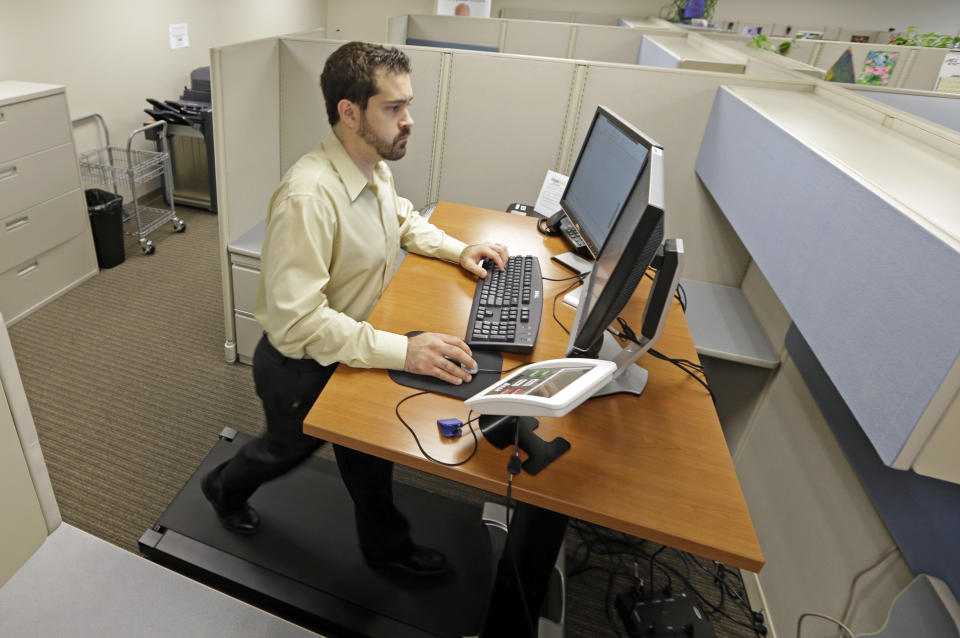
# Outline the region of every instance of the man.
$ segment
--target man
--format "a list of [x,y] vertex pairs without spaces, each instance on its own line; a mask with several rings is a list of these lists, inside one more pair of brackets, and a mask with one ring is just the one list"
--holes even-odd
[[[413,97],[408,57],[401,51],[353,41],[340,47],[327,61],[320,79],[332,134],[290,168],[272,198],[268,213],[255,315],[265,332],[254,353],[254,381],[266,415],[266,433],[244,446],[234,458],[211,471],[201,485],[224,527],[239,534],[255,534],[261,519],[246,501],[262,483],[284,474],[304,461],[324,442],[302,433],[302,421],[339,363],[357,367],[401,369],[459,384],[472,378],[454,360],[474,369],[470,348],[458,337],[430,332],[408,337],[375,329],[365,321],[393,275],[399,248],[459,263],[470,272],[484,278],[483,258],[491,258],[501,270],[508,256],[505,247],[489,244],[467,245],[448,236],[418,215],[409,201],[397,195],[390,170],[383,161],[403,158],[413,123],[408,110]],[[334,445],[339,470],[353,500],[361,550],[370,564],[420,575],[439,574],[447,568],[442,553],[413,543],[407,521],[392,501],[392,462]]]

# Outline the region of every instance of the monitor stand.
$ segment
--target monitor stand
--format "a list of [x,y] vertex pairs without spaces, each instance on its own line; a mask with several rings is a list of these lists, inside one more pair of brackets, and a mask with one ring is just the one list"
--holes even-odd
[[610,333],[606,331],[603,338],[603,342],[597,358],[612,361],[617,364],[619,373],[610,381],[593,394],[594,398],[616,394],[628,394],[641,395],[646,385],[648,377],[648,371],[635,363],[649,348],[652,343],[640,336],[642,345],[631,343],[626,347],[622,347]]

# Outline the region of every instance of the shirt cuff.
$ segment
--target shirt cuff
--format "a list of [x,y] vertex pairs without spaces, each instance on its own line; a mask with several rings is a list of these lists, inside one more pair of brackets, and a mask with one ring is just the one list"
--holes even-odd
[[461,241],[445,234],[436,256],[441,259],[449,262],[460,263],[460,256],[464,250],[468,245]]
[[408,339],[406,336],[376,329],[376,345],[374,349],[370,367],[397,370],[403,370],[405,365]]

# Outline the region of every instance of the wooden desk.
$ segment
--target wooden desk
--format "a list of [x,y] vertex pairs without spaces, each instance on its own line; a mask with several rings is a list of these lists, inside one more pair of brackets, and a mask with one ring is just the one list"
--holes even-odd
[[[512,496],[521,502],[608,527],[757,572],[765,563],[710,395],[699,384],[671,364],[644,355],[640,362],[651,374],[645,391],[641,397],[619,396],[591,400],[563,418],[541,418],[537,434],[548,441],[559,435],[571,442],[572,449],[536,476],[521,474],[514,479]],[[385,371],[340,367],[304,421],[305,433],[498,494],[505,494],[509,450],[499,450],[482,440],[475,457],[462,467],[443,467],[424,458],[394,413],[395,405],[414,390],[394,383]],[[370,318],[372,325],[398,333],[421,330],[464,335],[476,281],[458,266],[409,254]],[[561,239],[539,235],[533,218],[441,202],[430,221],[467,243],[491,240],[507,244],[512,254],[537,254],[544,277],[563,278],[571,274],[550,260],[550,255],[567,250]],[[438,458],[455,462],[467,457],[474,443],[468,434],[457,440],[441,439],[436,424],[437,418],[456,417],[466,420],[468,411],[457,399],[425,394],[402,405],[401,414],[416,431],[426,451]],[[504,369],[521,362],[563,357],[567,336],[550,314],[553,297],[569,283],[544,282],[545,305],[537,345],[532,355],[504,355]],[[663,335],[655,347],[666,355],[698,361],[680,306],[675,302]],[[644,281],[624,315],[638,330],[649,280]],[[557,315],[566,327],[572,324],[574,312],[560,302]]]

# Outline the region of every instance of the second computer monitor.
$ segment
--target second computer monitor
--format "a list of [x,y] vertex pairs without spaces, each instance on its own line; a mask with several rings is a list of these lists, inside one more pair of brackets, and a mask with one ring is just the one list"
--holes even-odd
[[650,157],[614,220],[609,238],[600,252],[582,289],[580,300],[567,348],[567,356],[597,357],[607,329],[627,304],[664,238],[664,172],[663,149],[655,142],[640,133],[640,138]]
[[561,208],[576,228],[594,257],[599,254],[621,210],[626,203],[649,157],[650,140],[625,120],[603,105],[597,108],[560,201]]

